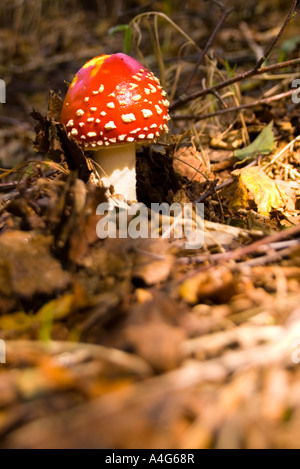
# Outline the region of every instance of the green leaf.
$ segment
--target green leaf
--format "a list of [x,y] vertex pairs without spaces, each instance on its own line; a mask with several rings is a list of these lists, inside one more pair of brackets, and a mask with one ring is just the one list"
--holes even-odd
[[269,154],[274,150],[276,145],[275,142],[273,130],[273,122],[270,122],[261,132],[253,142],[245,148],[236,150],[233,153],[235,157],[241,160],[248,158],[254,158],[259,155],[265,155]]
[[112,37],[116,32],[124,32],[124,36],[122,52],[126,54],[130,54],[131,48],[132,36],[132,32],[130,26],[127,24],[122,24],[116,26],[109,29],[109,33]]

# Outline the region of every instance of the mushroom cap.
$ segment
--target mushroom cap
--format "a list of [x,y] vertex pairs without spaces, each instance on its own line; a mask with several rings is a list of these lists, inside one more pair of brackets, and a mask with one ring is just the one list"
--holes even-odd
[[169,103],[166,98],[166,93],[162,88],[158,79],[135,59],[122,53],[108,55],[101,55],[90,60],[78,71],[70,85],[64,101],[61,116],[61,122],[66,126],[69,137],[73,137],[80,145],[86,148],[95,150],[99,147],[146,140],[154,140],[162,134],[168,131],[167,123],[169,119],[168,110]]

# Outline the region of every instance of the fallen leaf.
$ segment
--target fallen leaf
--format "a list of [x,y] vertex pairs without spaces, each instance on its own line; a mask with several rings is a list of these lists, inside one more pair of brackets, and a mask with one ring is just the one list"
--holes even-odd
[[0,293],[5,296],[16,295],[25,298],[31,298],[37,294],[51,294],[55,291],[61,290],[67,287],[70,282],[70,274],[64,271],[58,261],[51,256],[50,251],[51,238],[26,232],[16,231],[7,231],[0,236],[0,250],[1,254],[0,263]]
[[251,202],[254,202],[260,215],[268,216],[272,210],[277,210],[284,207],[287,200],[287,196],[283,189],[280,189],[276,181],[269,178],[260,167],[254,166],[234,171],[232,174],[237,177],[237,186],[231,198],[230,206],[235,209],[244,208],[251,208]]
[[273,122],[270,122],[261,132],[257,137],[251,144],[244,148],[235,150],[233,154],[237,158],[241,160],[248,158],[253,158],[259,155],[266,155],[272,152],[276,146],[274,138],[273,127]]
[[226,302],[234,295],[236,291],[233,276],[229,269],[222,266],[211,271],[205,272],[201,272],[186,280],[179,286],[179,294],[185,301],[191,304],[195,304],[200,301],[208,299],[212,300],[218,303]]
[[136,248],[137,254],[135,258],[135,264],[132,275],[134,279],[138,279],[146,285],[153,285],[161,282],[167,279],[170,274],[174,259],[169,250],[169,245],[167,241],[162,239],[153,240],[149,239],[140,242]]

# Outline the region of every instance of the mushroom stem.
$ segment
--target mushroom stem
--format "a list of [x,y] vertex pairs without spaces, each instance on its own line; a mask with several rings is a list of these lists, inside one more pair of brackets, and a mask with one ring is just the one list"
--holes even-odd
[[137,201],[136,190],[136,156],[135,143],[127,143],[129,144],[113,145],[102,148],[93,153],[93,159],[100,167],[97,169],[101,178],[101,180],[106,187],[110,187],[112,185],[114,188],[114,193],[123,195],[127,201]]

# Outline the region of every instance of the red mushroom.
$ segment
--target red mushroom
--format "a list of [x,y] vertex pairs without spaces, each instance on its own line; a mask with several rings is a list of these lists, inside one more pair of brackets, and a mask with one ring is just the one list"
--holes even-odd
[[60,120],[65,124],[69,138],[74,138],[83,149],[95,151],[94,159],[99,165],[103,173],[100,178],[106,187],[113,185],[115,193],[122,194],[126,200],[136,201],[135,142],[154,141],[162,134],[168,131],[167,122],[169,118],[168,111],[169,103],[166,98],[166,93],[162,88],[157,78],[137,61],[133,58],[121,53],[110,55],[104,55],[96,57],[89,61],[78,71],[69,88],[64,101]]

